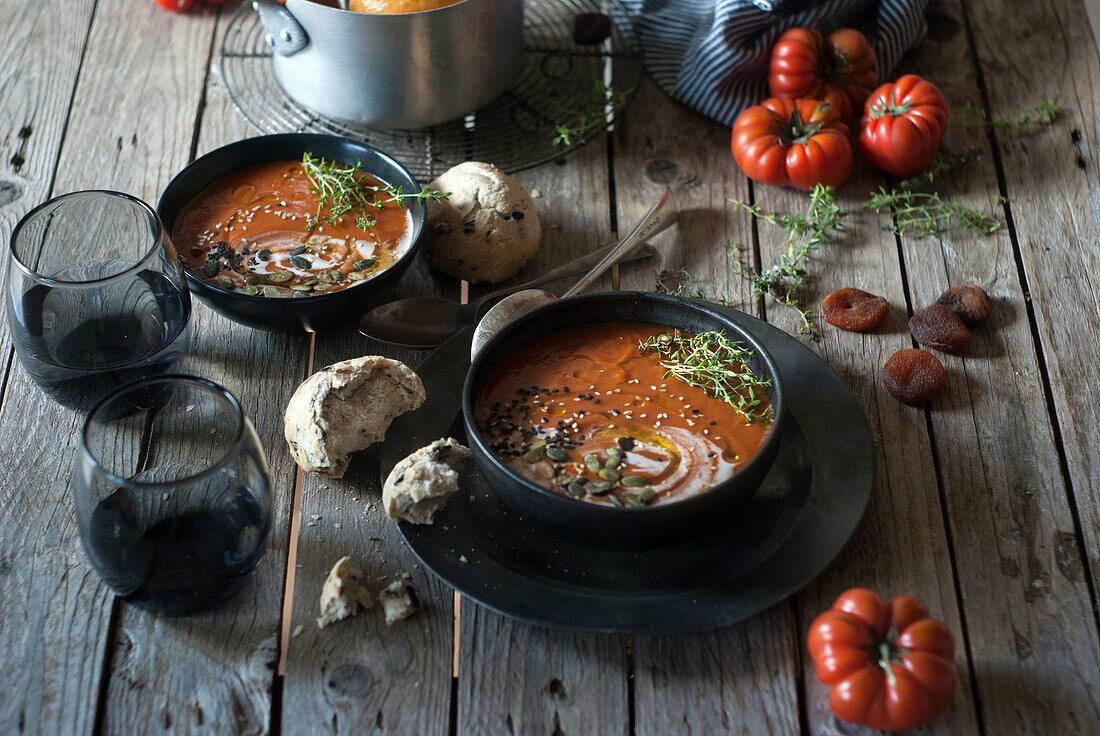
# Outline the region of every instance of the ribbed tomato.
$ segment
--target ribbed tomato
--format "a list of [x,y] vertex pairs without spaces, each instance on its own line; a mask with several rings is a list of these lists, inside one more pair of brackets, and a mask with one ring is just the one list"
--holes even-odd
[[946,130],[948,117],[947,103],[941,91],[933,84],[915,75],[905,75],[895,82],[882,85],[867,99],[861,123],[860,150],[875,168],[900,177],[909,177],[923,170],[931,161]]
[[780,186],[790,186],[810,190],[818,183],[839,187],[851,172],[852,152],[848,137],[848,127],[842,122],[835,107],[817,100],[770,98],[759,105],[748,108],[736,119],[732,132],[731,147],[735,160],[749,178],[762,183]]
[[819,680],[830,686],[829,702],[833,711],[841,720],[875,729],[890,731],[904,731],[922,726],[945,709],[951,698],[956,679],[953,636],[945,623],[930,618],[926,607],[911,596],[899,596],[889,604],[870,590],[854,588],[842,593],[830,610],[820,614],[810,626],[808,646]]
[[769,87],[771,96],[823,100],[837,108],[843,122],[851,122],[859,113],[867,96],[879,82],[875,69],[876,57],[866,38],[858,31],[848,28],[839,29],[824,37],[814,28],[793,28],[780,35],[772,49],[769,68]]

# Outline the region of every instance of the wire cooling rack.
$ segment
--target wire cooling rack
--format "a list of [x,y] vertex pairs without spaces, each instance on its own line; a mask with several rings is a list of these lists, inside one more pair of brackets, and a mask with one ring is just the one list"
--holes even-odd
[[[513,87],[490,105],[462,119],[424,129],[410,130],[379,130],[342,123],[313,113],[290,99],[277,82],[263,26],[249,3],[242,3],[225,30],[216,67],[237,110],[262,133],[313,132],[345,136],[379,148],[400,161],[420,180],[430,180],[455,164],[468,160],[487,161],[510,173],[533,167],[572,151],[613,126],[633,96],[642,75],[642,57],[622,7],[614,0],[526,0],[524,7],[524,67]],[[582,109],[589,108],[595,86],[601,82],[621,96],[618,106],[607,105],[602,120],[585,136],[565,145],[554,143],[557,125],[579,128]],[[581,13],[604,13],[613,19],[612,33],[600,46],[577,46],[572,39],[574,17]]]

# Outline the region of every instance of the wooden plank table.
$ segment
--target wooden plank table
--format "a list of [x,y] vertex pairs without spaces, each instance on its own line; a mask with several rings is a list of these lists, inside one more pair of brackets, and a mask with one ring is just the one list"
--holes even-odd
[[[349,330],[315,336],[266,334],[232,324],[197,303],[187,370],[222,383],[240,398],[268,450],[275,490],[275,532],[260,573],[245,594],[215,613],[179,620],[159,619],[117,601],[89,568],[77,537],[69,481],[82,418],[45,400],[14,358],[6,327],[0,327],[0,734],[108,733],[677,734],[864,734],[832,717],[803,643],[810,620],[852,584],[920,598],[957,633],[959,683],[950,707],[921,732],[941,734],[1100,734],[1100,638],[1096,576],[1100,560],[1100,213],[1100,60],[1081,0],[935,0],[929,11],[929,37],[901,65],[938,83],[955,109],[968,101],[987,119],[1003,118],[1046,98],[1064,109],[1055,125],[1022,137],[955,116],[944,145],[955,152],[978,146],[985,155],[949,182],[967,205],[994,212],[1007,226],[988,237],[953,231],[927,239],[892,234],[887,216],[863,212],[858,203],[887,179],[860,164],[840,196],[848,215],[844,238],[816,255],[806,296],[810,303],[842,285],[884,294],[894,307],[886,326],[871,336],[826,329],[812,347],[849,383],[870,419],[877,443],[878,473],[867,517],[838,561],[798,595],[734,627],[690,636],[609,636],[546,630],[510,620],[462,599],[416,562],[380,509],[377,453],[365,451],[340,482],[302,476],[282,443],[281,411],[294,387],[310,373],[336,360],[375,351],[415,363],[424,355],[369,343]],[[234,5],[169,15],[147,0],[0,0],[0,233],[6,243],[18,218],[49,196],[84,188],[119,188],[155,202],[166,182],[192,158],[253,132],[233,108],[210,63]],[[536,202],[546,235],[530,275],[606,242],[614,229],[637,220],[666,184],[676,188],[684,214],[677,228],[657,240],[661,262],[622,266],[599,287],[652,290],[656,269],[685,269],[705,294],[730,299],[787,331],[797,331],[798,315],[769,301],[752,301],[747,284],[731,270],[723,240],[737,240],[750,263],[769,265],[776,260],[776,232],[731,207],[730,199],[758,201],[767,210],[800,211],[805,195],[750,184],[729,159],[727,129],[675,104],[647,80],[613,135],[517,177],[543,194]],[[984,284],[997,305],[964,356],[946,356],[950,381],[944,396],[922,412],[897,404],[881,387],[881,365],[894,350],[912,345],[904,320],[952,283]],[[426,607],[399,627],[367,615],[322,631],[311,624],[324,574],[343,553],[362,559],[372,580],[410,572]],[[458,297],[467,290],[417,263],[399,293]]]

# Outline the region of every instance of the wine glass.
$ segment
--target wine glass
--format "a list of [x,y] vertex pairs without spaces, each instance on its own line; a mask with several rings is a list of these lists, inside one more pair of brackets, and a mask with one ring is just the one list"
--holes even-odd
[[85,411],[117,387],[140,379],[170,371],[183,357],[189,342],[190,297],[185,283],[182,263],[153,208],[138,199],[117,192],[94,190],[61,195],[32,210],[17,225],[11,238],[6,292],[8,325],[19,360],[32,379],[51,397],[68,408]]
[[73,486],[77,521],[84,548],[95,570],[109,587],[126,602],[163,615],[181,616],[215,608],[238,594],[249,582],[267,546],[272,522],[270,479],[265,454],[253,427],[234,395],[209,380],[179,375],[167,375],[136,382],[111,393],[91,411],[85,423]]

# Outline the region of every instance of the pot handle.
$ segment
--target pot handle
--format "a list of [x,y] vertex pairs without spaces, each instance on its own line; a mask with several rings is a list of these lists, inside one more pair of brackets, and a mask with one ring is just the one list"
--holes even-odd
[[280,0],[251,0],[252,7],[259,15],[266,32],[266,41],[279,54],[283,56],[290,56],[306,48],[310,43],[309,38],[301,25]]

